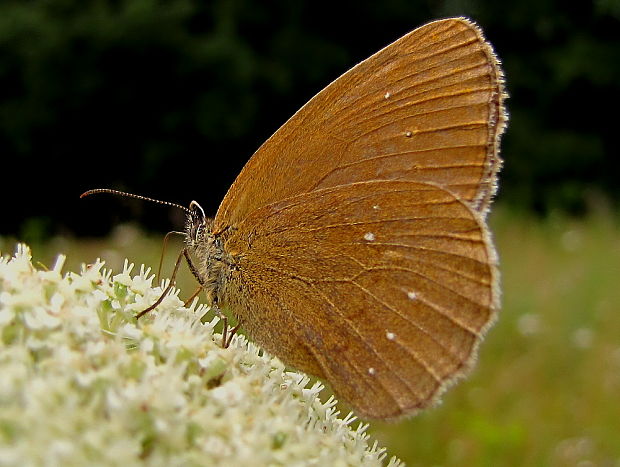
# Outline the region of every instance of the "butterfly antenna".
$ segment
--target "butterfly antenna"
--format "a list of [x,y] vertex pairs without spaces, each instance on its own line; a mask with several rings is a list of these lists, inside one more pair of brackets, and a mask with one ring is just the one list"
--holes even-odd
[[106,193],[116,195],[133,198],[170,206],[178,208],[188,213],[191,211],[186,207],[175,203],[159,200],[152,198],[140,195],[135,194],[112,189],[93,189],[85,192],[80,195],[80,199],[93,194]]

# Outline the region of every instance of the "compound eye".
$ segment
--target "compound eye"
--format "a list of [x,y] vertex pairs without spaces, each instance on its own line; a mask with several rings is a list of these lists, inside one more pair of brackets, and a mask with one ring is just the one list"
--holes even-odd
[[189,208],[192,214],[193,215],[197,216],[199,220],[203,221],[205,218],[205,214],[203,209],[200,205],[200,204],[193,200],[190,204]]
[[192,201],[189,206],[189,218],[188,216],[189,232],[190,237],[194,242],[200,239],[204,233],[204,228],[206,221],[204,211],[200,205],[196,201]]

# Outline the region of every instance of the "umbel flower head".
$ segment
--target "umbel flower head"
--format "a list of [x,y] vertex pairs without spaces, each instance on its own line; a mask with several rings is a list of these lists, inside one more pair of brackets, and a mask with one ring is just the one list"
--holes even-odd
[[[81,273],[61,273],[65,257],[59,256],[52,270],[38,270],[32,265],[29,247],[19,244],[15,256],[0,258],[0,465],[133,465],[143,463],[151,466],[192,465],[282,465],[381,466],[387,453],[369,440],[365,425],[352,426],[356,418],[350,414],[340,419],[333,398],[320,402],[321,384],[310,385],[307,375],[287,371],[279,359],[269,356],[239,334],[225,350],[214,328],[219,318],[205,319],[207,309],[195,301],[186,309],[175,293],[168,295],[154,312],[137,321],[134,316],[154,302],[162,292],[162,287],[152,287],[153,276],[143,267],[133,276],[133,265],[126,262],[122,272],[113,276],[101,260],[82,268]],[[394,467],[402,464],[392,457],[388,465]]]

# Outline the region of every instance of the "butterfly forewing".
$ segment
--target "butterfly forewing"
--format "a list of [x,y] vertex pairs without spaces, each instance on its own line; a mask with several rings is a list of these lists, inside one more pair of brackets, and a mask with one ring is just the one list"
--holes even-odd
[[249,215],[227,241],[226,248],[240,259],[231,281],[231,305],[242,318],[245,326],[254,338],[267,349],[277,354],[287,363],[327,379],[337,393],[348,401],[363,415],[381,418],[396,417],[429,405],[444,386],[468,367],[481,335],[494,316],[497,299],[494,256],[478,214],[447,191],[434,185],[403,181],[372,181],[328,188],[297,196],[262,208]]
[[456,18],[433,22],[416,29],[348,71],[313,98],[268,140],[259,149],[246,165],[222,202],[216,217],[216,229],[239,221],[256,209],[288,197],[318,189],[361,181],[394,179],[431,182],[447,188],[481,212],[485,212],[495,188],[496,173],[501,163],[497,154],[497,140],[504,126],[502,78],[496,58],[477,27],[466,19]]

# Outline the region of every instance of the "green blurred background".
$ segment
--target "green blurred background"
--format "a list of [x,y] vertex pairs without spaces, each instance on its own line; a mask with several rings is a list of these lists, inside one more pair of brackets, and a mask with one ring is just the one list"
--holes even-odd
[[[276,1],[228,0],[203,1],[177,0],[1,0],[0,7],[0,165],[3,214],[0,223],[0,251],[10,253],[17,239],[31,243],[36,259],[49,265],[58,251],[69,253],[68,270],[101,256],[117,270],[125,257],[157,266],[161,249],[161,232],[183,228],[183,213],[159,206],[104,196],[79,201],[81,191],[101,186],[122,189],[184,204],[196,198],[211,215],[250,154],[317,91],[355,64],[417,26],[440,17],[465,15],[479,22],[501,59],[506,75],[510,123],[501,148],[505,163],[496,210],[490,218],[502,261],[504,300],[500,321],[490,333],[473,376],[446,394],[442,405],[406,422],[388,425],[373,423],[373,432],[390,451],[413,465],[620,465],[620,225],[618,221],[620,162],[616,140],[620,99],[620,0],[581,1],[533,0],[502,2],[494,0]],[[185,272],[180,284],[187,295],[194,289]]]

